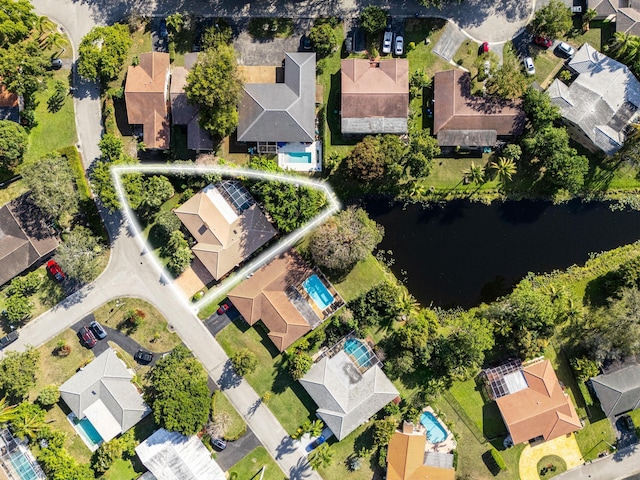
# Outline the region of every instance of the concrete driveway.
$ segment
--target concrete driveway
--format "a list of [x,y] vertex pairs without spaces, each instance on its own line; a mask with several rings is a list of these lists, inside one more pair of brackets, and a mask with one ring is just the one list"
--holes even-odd
[[627,415],[622,415],[613,420],[612,421],[613,425],[616,436],[618,449],[624,449],[638,443],[638,438],[636,434],[635,429],[630,430],[626,428],[623,418]]
[[539,478],[539,473],[537,467],[539,460],[548,455],[556,455],[561,457],[565,461],[568,470],[576,467],[584,463],[575,436],[572,434],[568,436],[562,436],[557,438],[532,447],[528,445],[522,452],[519,463],[519,468],[520,478],[524,480],[531,480]]
[[261,445],[261,444],[251,429],[248,427],[246,433],[236,441],[231,442],[227,442],[227,448],[222,451],[217,451],[216,458],[216,462],[224,471],[228,470],[241,460],[246,457],[256,448]]
[[230,305],[230,309],[226,312],[220,315],[216,312],[204,321],[205,325],[214,337],[223,329],[228,325],[234,320],[241,316],[236,308],[227,300],[226,303]]

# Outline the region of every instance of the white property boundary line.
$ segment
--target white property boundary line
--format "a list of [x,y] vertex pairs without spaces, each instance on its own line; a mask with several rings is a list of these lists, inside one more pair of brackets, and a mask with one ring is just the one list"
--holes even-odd
[[176,286],[174,282],[170,280],[171,276],[159,262],[155,255],[151,254],[150,260],[161,276],[161,281],[169,285],[187,305],[197,313],[208,302],[225,294],[232,288],[281,253],[290,248],[310,231],[340,210],[341,205],[332,188],[325,182],[279,173],[274,173],[247,169],[216,166],[149,164],[143,165],[128,165],[111,167],[111,172],[116,192],[126,219],[129,223],[129,229],[142,249],[142,254],[149,253],[153,250],[143,238],[140,226],[128,203],[121,179],[122,175],[128,173],[201,175],[214,173],[222,176],[260,180],[276,181],[298,185],[302,185],[322,191],[327,198],[328,206],[320,214],[273,245],[211,290],[200,300],[192,304],[181,289]]

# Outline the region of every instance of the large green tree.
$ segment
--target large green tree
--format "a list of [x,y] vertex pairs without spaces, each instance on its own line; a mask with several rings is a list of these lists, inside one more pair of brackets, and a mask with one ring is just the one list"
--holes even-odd
[[236,128],[238,121],[237,107],[239,103],[242,91],[242,82],[238,73],[235,52],[232,45],[221,44],[200,54],[197,62],[187,76],[186,94],[190,102],[200,106],[200,125],[214,135],[220,137],[224,137],[230,134]]
[[99,238],[94,235],[90,229],[81,226],[77,226],[63,236],[63,242],[58,248],[56,256],[61,267],[69,278],[73,278],[85,283],[91,282],[99,275],[101,263],[99,258],[104,249],[100,242]]
[[[490,95],[508,99],[512,99],[521,97],[528,87],[528,81],[522,72],[521,65],[516,55],[511,53],[505,53],[502,65],[498,68],[493,70],[492,75],[485,81],[486,92]],[[504,49],[508,52],[508,47]]]
[[344,163],[348,175],[354,180],[361,184],[362,188],[373,189],[390,189],[397,188],[399,182],[405,173],[405,156],[407,152],[407,147],[397,135],[379,135],[377,136],[368,136],[358,143],[349,155],[345,158]]
[[209,418],[210,403],[209,392],[207,385],[207,373],[199,362],[184,345],[179,345],[168,355],[160,360],[149,374],[151,383],[150,394],[155,422],[170,431],[176,431],[188,436],[193,435],[202,430]]
[[132,43],[128,28],[120,23],[115,25],[94,27],[81,41],[78,51],[78,73],[87,80],[99,80],[106,82],[115,79],[120,72]]
[[34,27],[38,17],[33,11],[33,6],[29,0],[0,0],[0,47],[4,47],[10,44],[16,43],[26,38]]
[[309,38],[319,56],[323,57],[332,53],[337,48],[337,38],[333,28],[329,23],[322,22],[324,23],[317,24],[312,27],[309,34]]
[[378,6],[370,5],[363,9],[360,18],[360,24],[365,31],[370,34],[375,34],[380,32],[385,29],[387,20],[387,13]]
[[551,39],[555,39],[560,37],[573,27],[570,9],[560,0],[551,0],[548,4],[537,11],[531,23],[531,28],[535,34]]
[[0,120],[0,167],[11,171],[15,171],[22,161],[25,152],[28,145],[28,134],[22,126],[12,121],[6,120]]
[[23,165],[21,171],[23,178],[31,193],[31,197],[36,205],[55,219],[60,220],[63,215],[72,215],[77,212],[79,199],[75,186],[73,174],[66,158],[60,156],[50,155],[40,160]]
[[384,229],[374,221],[370,219],[365,211],[358,208],[351,207],[342,211],[317,228],[310,237],[309,250],[315,263],[338,274],[343,274],[351,270],[357,262],[364,259],[383,239]]
[[550,96],[543,91],[530,87],[526,92],[523,99],[523,107],[534,130],[539,130],[552,125],[561,118],[561,113],[559,107],[552,102]]
[[8,351],[0,362],[0,390],[3,396],[8,398],[11,403],[16,403],[21,401],[26,398],[29,392],[35,385],[40,353],[35,348],[29,348],[23,352]]

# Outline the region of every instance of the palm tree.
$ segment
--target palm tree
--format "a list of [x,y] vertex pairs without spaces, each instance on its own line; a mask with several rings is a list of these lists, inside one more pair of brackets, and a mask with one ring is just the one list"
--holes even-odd
[[182,14],[177,12],[166,17],[167,27],[171,28],[174,32],[179,33],[184,25],[184,18]]
[[312,438],[313,437],[318,437],[322,432],[324,428],[324,424],[321,420],[317,419],[312,422],[311,425],[309,432]]
[[327,443],[323,443],[311,453],[308,457],[309,462],[311,466],[314,470],[331,465],[333,458],[334,453]]
[[58,49],[63,50],[67,44],[67,40],[65,38],[62,34],[58,32],[54,32],[46,37],[41,44],[46,48]]
[[15,413],[17,406],[15,405],[7,405],[7,399],[8,398],[4,397],[0,399],[0,425],[5,424],[14,420],[15,418]]
[[614,38],[611,49],[612,48],[616,57],[621,60],[628,61],[634,59],[638,54],[640,46],[640,40],[636,36],[623,32],[616,32],[614,34]]
[[32,440],[36,439],[44,425],[43,415],[37,411],[28,411],[23,414],[25,415],[16,416],[16,418],[12,420],[11,424],[13,433],[20,439],[27,437]]
[[403,288],[400,295],[398,299],[398,308],[403,317],[406,316],[415,316],[420,310],[420,305],[413,295],[411,295],[407,289]]
[[470,167],[462,172],[466,179],[470,182],[474,183],[478,185],[484,183],[484,173],[485,175],[484,167],[480,166],[476,166],[472,160]]
[[511,180],[513,175],[517,172],[517,168],[513,160],[504,157],[500,157],[497,162],[491,162],[490,167],[495,170],[499,179],[500,183],[504,184]]
[[409,197],[418,199],[424,197],[427,191],[426,187],[419,181],[413,181],[408,185],[409,189],[408,191]]
[[48,17],[44,16],[39,16],[36,21],[35,25],[37,30],[39,34],[38,39],[39,40],[46,34],[50,33],[55,29],[55,25]]

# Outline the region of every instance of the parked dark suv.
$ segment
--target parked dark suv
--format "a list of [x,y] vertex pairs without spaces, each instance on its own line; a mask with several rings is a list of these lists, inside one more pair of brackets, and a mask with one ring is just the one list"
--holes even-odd
[[625,415],[621,417],[622,419],[623,424],[627,429],[631,431],[635,430],[635,427],[632,419],[629,415]]
[[17,331],[13,331],[4,337],[0,338],[0,349],[4,348],[18,339],[19,335]]

